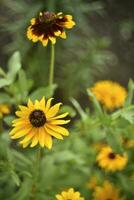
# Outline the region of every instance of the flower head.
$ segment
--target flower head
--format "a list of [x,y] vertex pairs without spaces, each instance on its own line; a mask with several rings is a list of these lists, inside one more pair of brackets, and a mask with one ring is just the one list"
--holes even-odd
[[94,196],[93,200],[124,200],[124,198],[120,196],[120,192],[119,189],[118,189],[112,185],[109,181],[105,181],[103,184],[103,186],[97,186],[95,189],[94,193],[93,194],[93,198]]
[[46,102],[44,97],[40,101],[36,100],[34,104],[30,99],[28,102],[27,106],[19,106],[20,110],[16,112],[16,115],[20,118],[13,121],[13,129],[10,133],[11,138],[14,139],[23,138],[20,142],[25,149],[29,144],[31,148],[35,146],[39,143],[40,146],[42,147],[46,146],[47,148],[51,149],[52,145],[52,137],[54,137],[58,139],[63,139],[63,136],[67,136],[69,135],[68,130],[61,126],[60,125],[69,123],[70,120],[63,120],[62,118],[67,117],[68,113],[57,115],[58,114],[61,103],[58,103],[52,106],[51,107],[51,102],[53,98],[51,98]]
[[110,149],[112,148],[108,146],[103,148],[102,149],[100,152],[97,157],[97,161],[100,167],[105,169],[107,171],[113,171],[113,172],[117,170],[121,170],[126,166],[128,159],[128,158],[126,154],[122,155],[114,153],[112,149]]
[[9,105],[5,104],[0,104],[0,117],[3,117],[4,114],[9,114],[10,112],[10,110]]
[[104,81],[98,81],[91,89],[92,93],[93,92],[97,99],[106,109],[111,110],[116,109],[123,106],[127,95],[127,93],[126,89],[119,84],[118,83],[106,80]]
[[94,189],[96,186],[98,181],[96,176],[92,175],[94,176],[91,176],[91,177],[87,184],[86,183],[87,188],[92,189]]
[[43,46],[47,46],[49,39],[54,45],[56,42],[56,37],[60,37],[64,39],[66,38],[65,28],[66,29],[71,29],[75,24],[76,23],[72,20],[72,16],[70,15],[65,15],[61,12],[56,14],[52,12],[48,12],[48,11],[46,12],[40,12],[39,16],[37,18],[33,18],[32,17],[30,26],[28,27],[27,34],[28,39],[33,41],[34,42],[40,41],[43,45]]
[[61,194],[57,194],[56,197],[57,200],[84,200],[84,198],[82,197],[80,197],[80,193],[79,192],[75,192],[73,188],[71,188],[67,191],[63,191]]

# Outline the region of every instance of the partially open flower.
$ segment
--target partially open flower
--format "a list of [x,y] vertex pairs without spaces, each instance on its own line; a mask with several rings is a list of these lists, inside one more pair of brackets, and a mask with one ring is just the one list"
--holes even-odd
[[16,112],[16,115],[20,118],[13,121],[13,127],[14,127],[10,133],[11,138],[14,139],[22,138],[23,139],[19,142],[24,148],[28,146],[33,147],[39,144],[41,147],[45,147],[45,146],[50,149],[51,149],[52,145],[52,137],[54,137],[58,139],[63,139],[63,136],[68,136],[69,134],[68,130],[61,126],[61,125],[69,123],[70,120],[63,120],[68,114],[69,113],[65,113],[58,115],[59,109],[62,103],[58,103],[52,106],[51,107],[51,102],[53,98],[51,98],[46,102],[44,97],[40,101],[36,100],[34,104],[30,99],[28,102],[27,106],[19,106],[20,110]]
[[67,191],[63,191],[61,194],[57,194],[56,197],[57,200],[84,200],[84,198],[80,196],[80,192],[76,191],[75,192],[73,188],[71,188]]
[[47,46],[49,39],[54,45],[56,42],[56,37],[60,37],[64,39],[66,38],[65,28],[66,29],[71,29],[75,24],[76,23],[72,20],[72,16],[70,15],[65,15],[61,12],[56,14],[52,12],[50,12],[46,11],[48,12],[40,12],[39,16],[36,18],[32,18],[31,21],[31,25],[28,27],[27,34],[28,39],[34,41],[32,42],[36,42],[40,41],[43,45],[43,46]]

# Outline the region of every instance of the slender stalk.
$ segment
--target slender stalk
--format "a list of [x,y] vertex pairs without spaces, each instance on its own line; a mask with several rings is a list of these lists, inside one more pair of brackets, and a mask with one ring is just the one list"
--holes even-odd
[[54,79],[54,68],[55,54],[55,47],[52,43],[51,45],[51,54],[50,65],[49,78],[49,86],[51,87],[53,83]]
[[34,175],[33,173],[34,179],[33,186],[32,187],[31,200],[36,200],[37,198],[37,190],[38,190],[37,186],[39,178],[40,173],[40,169],[41,157],[41,150],[40,146],[37,150],[36,157],[35,156],[35,161],[34,166],[35,164],[34,171]]

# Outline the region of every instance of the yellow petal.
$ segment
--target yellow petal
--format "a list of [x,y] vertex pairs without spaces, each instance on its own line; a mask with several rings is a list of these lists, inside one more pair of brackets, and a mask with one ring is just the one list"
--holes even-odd
[[45,98],[43,97],[40,101],[39,103],[41,108],[43,108],[41,109],[45,111]]
[[36,21],[35,17],[34,19],[33,17],[31,20],[31,25],[34,25]]
[[32,142],[30,146],[31,147],[33,147],[37,145],[39,141],[39,137],[37,133],[36,133],[34,137],[32,138]]
[[25,148],[29,145],[31,141],[29,141],[23,144],[22,145],[23,148]]
[[54,37],[49,36],[49,38],[53,45],[54,44],[56,43],[56,38]]
[[66,32],[65,31],[61,33],[60,36],[61,38],[66,39]]
[[54,117],[59,111],[59,109],[62,104],[63,103],[58,103],[56,104],[50,108],[46,114],[47,119]]
[[52,103],[53,98],[51,98],[47,101],[46,105],[45,112],[47,112],[51,106],[51,101]]
[[68,130],[65,128],[60,126],[54,125],[53,125],[49,124],[51,125],[47,124],[47,127],[55,131],[56,132],[57,132],[64,136],[68,136],[69,134]]
[[68,20],[72,20],[72,15],[65,15],[65,16]]
[[44,129],[45,128],[41,127],[39,129],[39,143],[41,147],[44,147],[45,143],[45,134]]
[[59,30],[55,32],[54,31],[55,36],[60,36],[61,35],[61,31]]
[[40,104],[38,100],[35,100],[35,106],[34,104],[35,109],[40,109]]
[[45,144],[47,148],[48,146],[48,149],[51,149],[52,147],[52,137],[48,134],[46,132],[45,137]]
[[48,42],[48,39],[41,39],[41,41],[43,45],[43,46],[47,46]]
[[25,136],[23,140],[21,140],[20,144],[24,144],[31,140],[34,136],[35,135],[35,131],[33,130],[26,136]]
[[34,109],[34,106],[32,101],[31,100],[30,98],[28,101],[28,105],[27,103],[29,109]]
[[66,117],[69,113],[67,111],[66,113],[59,115],[55,117],[50,118],[53,120],[62,118]]
[[70,120],[53,120],[49,123],[51,124],[58,125],[66,124],[70,122]]
[[63,137],[58,133],[54,131],[46,126],[45,125],[45,129],[47,133],[55,137],[55,138],[63,140]]
[[16,139],[24,136],[28,134],[32,129],[32,127],[28,127],[30,128],[24,128],[15,133],[13,136],[11,136],[12,139]]

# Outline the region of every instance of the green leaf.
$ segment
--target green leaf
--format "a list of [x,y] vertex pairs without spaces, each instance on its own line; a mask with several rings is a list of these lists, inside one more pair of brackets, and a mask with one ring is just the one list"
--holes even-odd
[[8,72],[6,78],[0,78],[0,88],[1,88],[8,85],[12,84],[16,76],[16,75],[20,69],[21,67],[20,54],[17,50],[17,52],[15,52],[9,60],[8,65]]
[[52,97],[56,88],[57,88],[57,85],[55,84],[54,83],[50,89],[49,85],[48,87],[41,87],[36,90],[35,91],[31,93],[30,98],[33,100],[40,99],[44,96],[47,98]]
[[130,105],[131,105],[133,99],[134,89],[134,83],[132,79],[130,79],[128,85],[128,89],[129,89],[127,97],[125,103],[124,107],[126,107]]
[[20,53],[17,51],[16,51],[9,60],[8,65],[8,70],[9,70],[7,74],[7,78],[12,81],[13,81],[16,75],[21,68],[21,60]]
[[12,124],[12,122],[14,118],[14,116],[5,116],[3,120],[4,120],[5,123],[9,126],[13,125]]
[[20,186],[20,181],[19,177],[16,173],[16,172],[12,170],[11,172],[11,176],[14,182],[17,186]]
[[6,77],[6,74],[2,68],[0,66],[0,76],[5,77]]

